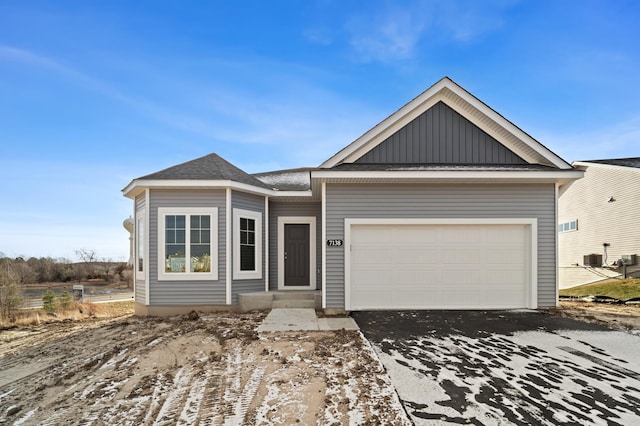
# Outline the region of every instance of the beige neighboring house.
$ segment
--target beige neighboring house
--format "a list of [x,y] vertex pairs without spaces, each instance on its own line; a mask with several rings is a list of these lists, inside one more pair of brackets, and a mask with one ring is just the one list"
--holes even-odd
[[631,158],[584,161],[577,161],[572,164],[575,168],[584,171],[584,178],[572,181],[560,187],[558,208],[559,280],[560,289],[599,281],[608,277],[620,276],[624,271],[623,263],[627,263],[626,272],[632,276],[640,276],[640,211],[640,157]]

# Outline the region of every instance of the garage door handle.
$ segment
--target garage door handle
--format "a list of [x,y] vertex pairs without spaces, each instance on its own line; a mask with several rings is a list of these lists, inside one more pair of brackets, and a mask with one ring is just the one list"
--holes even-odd
[[288,260],[288,256],[287,252],[284,252],[284,259],[285,261]]

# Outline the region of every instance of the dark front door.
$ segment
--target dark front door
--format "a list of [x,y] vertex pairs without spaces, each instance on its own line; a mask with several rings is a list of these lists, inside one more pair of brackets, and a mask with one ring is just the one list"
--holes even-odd
[[310,250],[310,224],[284,224],[284,259],[285,269],[284,284],[286,287],[303,286],[310,286],[310,260],[309,256]]

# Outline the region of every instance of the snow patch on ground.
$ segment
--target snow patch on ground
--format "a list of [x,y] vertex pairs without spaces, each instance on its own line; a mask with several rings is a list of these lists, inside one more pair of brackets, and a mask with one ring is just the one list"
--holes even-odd
[[636,424],[640,415],[640,339],[636,336],[620,332],[573,331],[547,332],[531,331],[518,333],[512,336],[496,335],[480,338],[453,335],[442,338],[423,337],[408,341],[387,340],[376,346],[376,351],[395,385],[400,397],[416,425],[439,424],[457,424],[476,420],[484,424],[553,424],[567,422],[587,425],[609,423]]

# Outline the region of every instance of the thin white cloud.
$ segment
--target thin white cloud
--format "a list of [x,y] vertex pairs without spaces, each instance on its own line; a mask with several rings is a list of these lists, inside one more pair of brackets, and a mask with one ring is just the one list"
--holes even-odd
[[350,37],[349,42],[357,60],[364,62],[389,62],[409,59],[418,55],[422,43],[440,43],[445,42],[468,43],[479,37],[502,27],[504,11],[515,4],[516,0],[507,0],[488,2],[481,2],[466,0],[441,0],[421,1],[417,0],[408,2],[385,2],[378,6],[369,9],[374,11],[349,18],[346,25]]
[[377,61],[385,62],[412,57],[419,41],[429,22],[429,16],[418,12],[413,8],[398,6],[393,6],[372,15],[353,17],[347,25],[348,30],[351,34],[350,44],[360,61],[367,62]]

